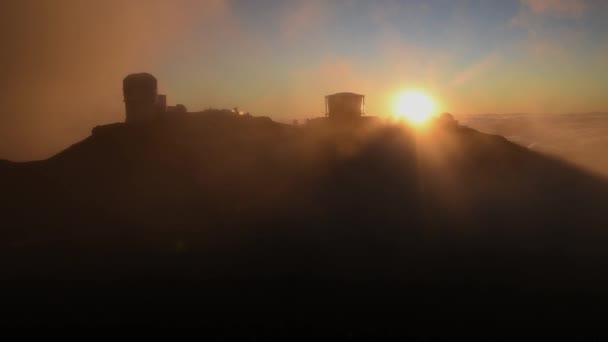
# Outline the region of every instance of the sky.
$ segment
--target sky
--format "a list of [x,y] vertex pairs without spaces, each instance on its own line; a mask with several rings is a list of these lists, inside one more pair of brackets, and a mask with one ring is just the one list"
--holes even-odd
[[0,2],[0,92],[0,159],[28,160],[45,158],[88,136],[93,126],[123,121],[122,80],[128,73],[146,71],[158,77],[160,92],[167,94],[169,104],[183,103],[191,110],[238,107],[255,115],[268,116],[281,122],[318,116],[324,112],[323,95],[347,90],[365,94],[367,115],[389,116],[395,94],[404,89],[423,90],[435,98],[441,110],[459,114],[512,113],[565,113],[608,112],[608,1],[600,0],[342,0],[129,0],[9,0]]

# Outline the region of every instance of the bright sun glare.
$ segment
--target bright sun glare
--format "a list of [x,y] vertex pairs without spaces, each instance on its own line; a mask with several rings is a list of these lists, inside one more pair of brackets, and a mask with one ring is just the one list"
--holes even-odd
[[394,108],[395,115],[399,118],[405,119],[416,125],[422,125],[429,121],[434,116],[436,109],[436,105],[431,96],[419,91],[406,91],[399,94],[395,99]]

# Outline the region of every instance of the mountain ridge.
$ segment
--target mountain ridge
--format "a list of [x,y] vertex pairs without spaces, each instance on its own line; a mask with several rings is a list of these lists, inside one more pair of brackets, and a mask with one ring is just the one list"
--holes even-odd
[[[551,293],[605,293],[608,275],[604,269],[608,194],[607,182],[565,163],[518,146],[502,137],[480,133],[467,127],[434,125],[418,131],[400,125],[366,124],[344,127],[330,124],[313,127],[295,127],[253,117],[192,114],[175,120],[157,121],[142,125],[114,124],[95,128],[91,136],[47,160],[0,167],[0,186],[5,190],[0,214],[3,224],[2,252],[11,262],[5,264],[5,284],[19,293],[23,288],[50,291],[71,303],[75,299],[72,284],[82,284],[75,293],[102,290],[109,296],[139,293],[146,299],[159,291],[183,294],[219,310],[226,299],[234,309],[253,303],[282,307],[295,291],[301,295],[290,307],[317,305],[357,306],[358,298],[371,307],[392,300],[401,303],[403,291],[445,297],[448,302],[467,295],[478,308],[485,308],[484,295],[499,300],[504,293],[521,294],[545,289]],[[387,299],[373,305],[375,297]]]

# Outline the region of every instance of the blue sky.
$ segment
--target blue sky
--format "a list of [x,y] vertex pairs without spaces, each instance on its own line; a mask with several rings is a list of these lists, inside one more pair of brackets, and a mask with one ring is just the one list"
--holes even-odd
[[[390,92],[405,88],[420,88],[433,94],[447,111],[472,113],[499,112],[528,112],[541,113],[607,110],[608,104],[604,99],[606,71],[608,6],[603,1],[565,0],[519,0],[341,1],[251,1],[240,0],[227,2],[228,9],[219,30],[229,35],[210,43],[216,51],[203,53],[186,66],[177,64],[169,56],[164,65],[166,74],[179,74],[190,68],[207,71],[215,82],[210,95],[195,102],[217,101],[217,106],[237,105],[274,116],[309,116],[322,110],[318,100],[327,92],[349,90],[367,93],[370,110],[380,114],[390,111]],[[193,100],[185,89],[210,89],[192,83],[201,82],[198,78],[175,88],[184,94],[183,100]],[[197,36],[209,36],[209,27],[203,25],[199,32],[192,30],[182,44],[196,44]],[[184,82],[178,78],[171,82]]]
[[391,115],[394,94],[407,89],[423,90],[434,97],[442,110],[460,114],[503,113],[576,113],[608,110],[608,0],[379,0],[373,1],[351,0],[22,0],[0,2],[0,42],[7,53],[2,55],[0,63],[5,69],[0,84],[5,91],[0,94],[3,111],[0,123],[0,156],[46,156],[89,134],[92,126],[123,120],[124,110],[121,95],[121,80],[128,73],[146,71],[158,76],[160,90],[168,95],[169,104],[182,103],[192,110],[237,107],[257,115],[266,115],[278,120],[313,117],[323,113],[323,95],[341,91],[365,93],[368,114],[382,116]]

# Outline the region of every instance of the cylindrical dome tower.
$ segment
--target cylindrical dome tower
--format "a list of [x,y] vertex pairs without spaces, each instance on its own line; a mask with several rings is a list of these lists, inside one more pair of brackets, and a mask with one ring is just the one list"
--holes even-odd
[[124,78],[123,83],[123,91],[126,113],[126,118],[125,122],[130,123],[134,123],[148,120],[152,118],[156,112],[157,90],[157,80],[153,75],[146,73],[138,73],[136,74],[131,74]]
[[339,93],[326,96],[326,114],[330,119],[343,120],[355,120],[362,116],[364,112],[364,100],[365,96],[363,95],[352,93]]

